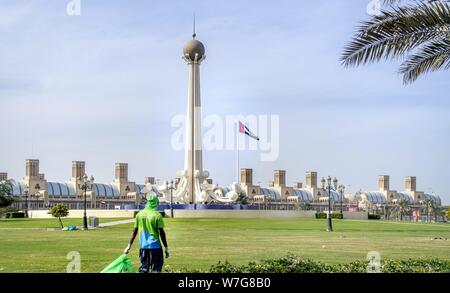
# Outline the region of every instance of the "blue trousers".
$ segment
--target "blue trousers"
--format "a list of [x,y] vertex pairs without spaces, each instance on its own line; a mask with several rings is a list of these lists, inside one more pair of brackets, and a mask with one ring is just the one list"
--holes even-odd
[[140,274],[141,273],[147,273],[151,272],[156,273],[160,273],[162,270],[164,260],[162,248],[158,248],[154,249],[140,249],[140,253],[139,253],[141,265],[139,269]]

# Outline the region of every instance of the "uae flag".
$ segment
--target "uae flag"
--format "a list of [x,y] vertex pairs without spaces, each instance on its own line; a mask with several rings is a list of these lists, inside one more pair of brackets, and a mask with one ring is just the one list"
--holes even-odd
[[256,140],[259,141],[259,137],[255,135],[255,134],[250,131],[248,127],[244,125],[240,120],[239,123],[239,132],[242,133],[243,133]]

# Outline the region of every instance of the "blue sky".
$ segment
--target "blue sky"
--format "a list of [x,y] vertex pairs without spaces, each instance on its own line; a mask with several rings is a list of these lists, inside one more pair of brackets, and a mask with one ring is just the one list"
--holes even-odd
[[[440,195],[446,203],[450,203],[450,158],[448,154],[450,125],[449,72],[432,73],[405,87],[396,71],[401,60],[345,70],[339,63],[340,52],[351,37],[358,22],[367,18],[366,6],[369,1],[157,1],[81,0],[81,15],[69,17],[66,13],[67,0],[0,0],[0,120],[3,135],[0,144],[0,171],[7,171],[12,178],[24,177],[24,159],[33,157],[41,159],[41,170],[51,182],[69,180],[71,160],[86,160],[88,174],[94,174],[98,182],[110,182],[113,178],[114,162],[128,162],[130,179],[141,182],[146,175],[169,180],[183,165],[183,151],[172,151],[170,141],[173,130],[169,125],[173,116],[185,113],[187,88],[187,68],[180,56],[183,45],[190,37],[193,10],[197,15],[197,37],[205,44],[207,57],[202,66],[202,102],[204,115],[251,114],[276,114],[280,116],[280,157],[274,162],[260,162],[258,151],[241,152],[241,167],[253,167],[255,182],[272,180],[272,169],[286,169],[288,183],[303,181],[305,170],[317,170],[320,176],[335,175],[352,191],[377,189],[377,174],[391,174],[391,189],[402,190],[404,177],[410,175],[418,176],[418,189]],[[226,185],[235,180],[235,153],[231,151],[210,151],[204,153],[204,165],[216,182]]]

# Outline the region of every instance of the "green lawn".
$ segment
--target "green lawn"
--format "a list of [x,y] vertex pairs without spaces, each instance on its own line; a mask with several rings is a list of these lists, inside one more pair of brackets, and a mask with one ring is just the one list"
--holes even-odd
[[[326,220],[303,219],[165,219],[171,256],[165,264],[176,270],[188,269],[204,269],[217,262],[227,260],[236,264],[242,264],[262,259],[282,256],[292,253],[329,263],[348,262],[355,260],[364,260],[368,252],[374,250],[380,252],[382,258],[436,257],[450,259],[450,224],[405,223],[377,221],[334,220],[335,233],[325,232]],[[69,251],[78,251],[81,255],[81,268],[83,272],[97,272],[121,254],[129,239],[132,223],[88,231],[51,231],[28,229],[4,229],[4,227],[35,227],[40,225],[57,227],[57,223],[52,224],[43,220],[8,220],[0,220],[0,272],[64,272],[68,263],[66,256]],[[138,265],[138,246],[135,242],[131,255],[136,266]],[[80,224],[81,219],[66,219],[67,224]],[[107,218],[100,221],[106,222]]]

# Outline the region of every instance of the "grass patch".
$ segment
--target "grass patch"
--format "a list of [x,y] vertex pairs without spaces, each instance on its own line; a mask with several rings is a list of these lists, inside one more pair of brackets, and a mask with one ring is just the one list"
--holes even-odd
[[[183,271],[198,270],[206,270],[220,261],[226,261],[238,265],[269,258],[280,258],[289,253],[329,264],[348,263],[355,261],[365,261],[368,251],[378,251],[383,259],[403,259],[423,257],[432,257],[446,260],[450,260],[450,226],[446,224],[405,223],[378,221],[334,220],[334,233],[326,232],[326,220],[316,219],[165,219],[171,257],[165,261],[166,269]],[[78,251],[81,255],[81,268],[83,272],[98,272],[121,254],[129,240],[132,223],[87,231],[54,231],[1,229],[7,227],[36,227],[40,225],[58,227],[57,219],[39,220],[19,219],[18,223],[0,220],[0,272],[64,272],[68,263],[66,256],[69,251]],[[135,266],[139,266],[137,242],[130,253]],[[67,226],[73,220],[80,227],[81,219],[67,219]],[[120,219],[100,219],[101,222]]]

